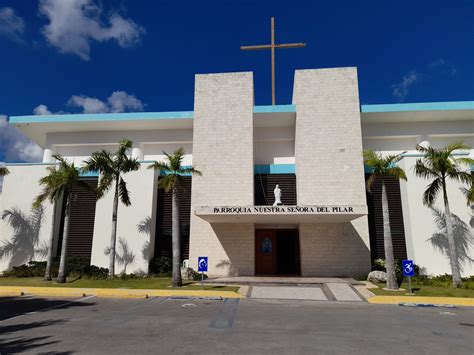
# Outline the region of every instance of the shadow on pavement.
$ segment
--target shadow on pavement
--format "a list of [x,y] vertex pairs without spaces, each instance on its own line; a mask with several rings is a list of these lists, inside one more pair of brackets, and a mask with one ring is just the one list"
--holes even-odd
[[54,307],[57,309],[63,309],[77,307],[91,306],[96,303],[88,302],[75,301],[72,299],[58,299],[60,298],[49,299],[34,297],[20,297],[0,297],[0,321],[28,313],[44,310]]
[[[30,312],[46,312],[51,309],[62,309],[95,305],[95,302],[81,302],[81,300],[75,301],[68,299],[52,299],[21,297],[0,297],[0,354],[20,353],[34,349],[34,352],[41,353],[38,348],[59,343],[59,340],[53,340],[51,336],[40,336],[30,337],[24,336],[24,332],[33,329],[64,324],[68,320],[57,319],[29,322],[27,317],[18,318],[18,320],[12,319],[13,325],[2,321],[8,321],[8,319],[26,314]],[[74,351],[62,351],[60,352],[47,352],[47,354],[72,354]]]

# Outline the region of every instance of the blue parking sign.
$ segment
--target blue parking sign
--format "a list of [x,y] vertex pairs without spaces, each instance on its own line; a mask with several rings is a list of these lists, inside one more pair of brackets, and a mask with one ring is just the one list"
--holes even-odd
[[414,264],[412,260],[402,260],[402,264],[403,272],[404,276],[408,276],[412,277],[415,275],[414,268]]
[[208,257],[198,257],[198,272],[207,272],[208,270]]

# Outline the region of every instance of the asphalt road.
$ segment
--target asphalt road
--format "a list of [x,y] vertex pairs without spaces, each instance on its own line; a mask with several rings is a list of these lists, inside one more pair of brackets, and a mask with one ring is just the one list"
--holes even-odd
[[2,297],[0,301],[0,353],[37,353],[60,354],[84,353],[91,354],[193,353],[204,354],[295,354],[474,354],[474,309],[414,308],[343,302],[252,300],[230,300],[220,301],[172,300],[160,298],[142,299],[108,299],[92,297],[78,300],[28,297],[16,298]]

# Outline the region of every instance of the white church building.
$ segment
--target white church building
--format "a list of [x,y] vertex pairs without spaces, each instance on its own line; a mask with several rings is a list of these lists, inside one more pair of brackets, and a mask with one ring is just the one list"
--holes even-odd
[[[460,140],[474,148],[474,102],[448,102],[360,105],[357,68],[332,68],[295,71],[292,104],[257,107],[254,102],[253,74],[249,72],[195,75],[194,111],[12,116],[8,121],[44,149],[43,162],[7,164],[10,174],[5,177],[0,200],[0,212],[7,210],[22,214],[27,225],[21,230],[6,219],[0,221],[0,245],[10,242],[15,235],[23,232],[26,241],[17,244],[14,254],[0,258],[0,271],[27,262],[25,248],[39,249],[48,241],[52,227],[55,235],[55,253],[58,254],[63,224],[63,207],[58,203],[55,222],[51,204],[45,203],[41,211],[32,211],[32,201],[41,189],[37,181],[47,173],[47,167],[56,164],[51,154],[61,154],[78,166],[95,151],[105,149],[115,151],[121,138],[131,139],[135,144],[130,154],[142,162],[141,170],[124,176],[131,193],[132,206],[119,205],[117,254],[123,253],[123,244],[133,257],[127,265],[117,264],[116,272],[147,272],[150,257],[171,256],[171,200],[169,194],[157,188],[161,173],[146,168],[181,146],[186,151],[184,165],[193,165],[202,172],[202,176],[185,176],[186,188],[179,196],[183,259],[189,259],[190,266],[196,269],[198,256],[209,257],[209,275],[288,275],[350,277],[363,275],[370,271],[372,260],[384,257],[380,183],[368,194],[362,152],[370,148],[384,154],[405,152],[399,164],[407,173],[408,181],[388,181],[387,186],[395,259],[413,259],[429,276],[450,273],[449,261],[439,241],[439,235],[444,233],[435,222],[435,210],[422,205],[422,194],[428,183],[414,175],[414,164],[421,156],[415,149],[416,143],[427,142],[435,148]],[[112,193],[97,201],[91,192],[78,190],[71,212],[68,255],[90,257],[93,265],[108,267],[108,257],[105,252],[110,240],[112,207]],[[460,260],[463,276],[474,275],[474,266],[468,258],[474,258],[473,209],[467,205],[458,183],[449,182],[448,191],[452,213],[456,215],[459,233],[455,238],[467,256]],[[275,185],[281,190],[281,206],[273,206]],[[82,177],[92,185],[97,185],[99,176],[91,174]],[[455,152],[459,156],[474,156],[472,150]],[[441,200],[435,205],[443,211]]]

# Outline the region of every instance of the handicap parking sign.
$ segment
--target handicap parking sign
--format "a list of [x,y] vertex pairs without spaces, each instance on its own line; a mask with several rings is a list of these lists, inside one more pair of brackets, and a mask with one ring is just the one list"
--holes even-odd
[[410,276],[410,277],[414,276],[414,264],[412,260],[402,260],[402,264],[403,272],[404,276]]
[[208,270],[208,257],[198,257],[198,272],[207,272]]

